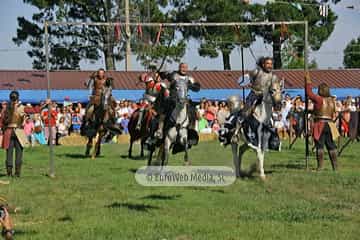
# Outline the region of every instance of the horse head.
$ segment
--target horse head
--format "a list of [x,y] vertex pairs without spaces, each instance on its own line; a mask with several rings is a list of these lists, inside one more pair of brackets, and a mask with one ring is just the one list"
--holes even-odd
[[177,105],[183,108],[188,101],[188,89],[187,82],[188,81],[180,79],[182,80],[178,80],[176,85],[177,93]]
[[271,97],[272,103],[273,106],[275,110],[277,110],[281,109],[281,105],[283,97],[283,82],[275,81],[273,81],[269,89],[269,93]]

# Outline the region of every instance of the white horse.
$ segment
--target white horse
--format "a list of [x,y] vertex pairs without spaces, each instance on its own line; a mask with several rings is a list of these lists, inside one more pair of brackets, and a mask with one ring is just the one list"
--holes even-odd
[[165,135],[163,147],[162,165],[167,164],[170,152],[173,147],[179,147],[185,152],[184,157],[184,164],[189,165],[191,164],[188,157],[188,150],[189,146],[188,137],[188,128],[190,124],[189,114],[188,109],[189,105],[188,98],[188,86],[186,81],[179,80],[181,81],[177,85],[177,94],[176,105],[171,114],[170,122],[173,122],[173,126],[169,128]]
[[[271,121],[273,107],[277,106],[281,103],[282,99],[282,87],[280,83],[276,82],[271,84],[270,88],[265,91],[263,95],[263,99],[261,103],[255,107],[255,109],[252,115],[258,122],[259,124],[255,133],[258,140],[258,144],[256,145],[251,144],[247,139],[245,135],[246,128],[245,130],[243,125],[236,129],[235,134],[235,139],[241,139],[244,143],[238,148],[238,141],[232,141],[231,144],[233,157],[233,161],[235,169],[236,177],[241,177],[246,174],[241,170],[241,165],[243,154],[249,149],[253,149],[257,152],[258,168],[260,175],[260,177],[263,181],[266,178],[264,168],[264,153],[267,149],[270,136],[270,133],[265,131],[265,125]],[[252,165],[250,170],[250,174],[256,170],[256,165]]]

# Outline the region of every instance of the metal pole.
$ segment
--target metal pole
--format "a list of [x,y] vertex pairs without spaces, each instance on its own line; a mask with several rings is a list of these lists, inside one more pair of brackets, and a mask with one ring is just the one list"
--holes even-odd
[[151,22],[151,18],[150,16],[151,14],[150,13],[151,9],[150,11],[151,7],[150,4],[150,0],[148,0],[147,3],[148,7],[147,8],[147,13],[148,17],[147,15],[147,21],[150,22]]
[[[51,102],[50,102],[47,107],[48,107],[48,126],[49,138],[48,136],[49,144],[49,150],[50,164],[49,162],[50,168],[49,173],[49,177],[54,178],[55,176],[55,172],[53,152],[52,132],[51,125],[51,116],[52,106]],[[49,45],[48,22],[45,22],[45,46],[46,64],[46,68],[47,88],[47,100],[51,98],[50,88],[51,90],[50,82],[49,63]]]
[[[262,22],[201,22],[195,23],[197,22],[189,23],[156,23],[150,22],[146,23],[128,22],[130,23],[106,22],[48,22],[48,25],[60,25],[83,26],[113,26],[117,25],[124,26],[134,26],[161,27],[159,26],[168,27],[180,27],[185,26],[183,27],[198,26],[219,26],[217,27],[226,26],[258,26],[258,25],[262,26],[279,25],[283,24],[288,25],[304,25],[306,21],[288,21],[268,22],[264,21]],[[128,3],[128,0],[124,3]]]
[[[242,69],[242,81],[244,81],[244,74],[245,76],[244,71],[244,65],[243,50],[243,46],[241,46],[241,53]],[[245,105],[245,86],[242,87],[243,95],[243,102]]]
[[130,64],[131,58],[130,60],[131,50],[130,39],[131,35],[130,28],[129,9],[129,0],[125,0],[125,22],[127,39],[126,44],[126,53],[125,66],[125,70],[128,71],[130,70]]
[[[306,92],[305,90],[305,93],[305,137],[305,160],[306,168],[308,171],[309,163],[309,138],[308,119],[308,96]],[[305,35],[304,54],[304,68],[305,74],[307,73],[308,69],[308,23],[309,22],[305,21]],[[306,87],[306,79],[305,81],[305,89]]]

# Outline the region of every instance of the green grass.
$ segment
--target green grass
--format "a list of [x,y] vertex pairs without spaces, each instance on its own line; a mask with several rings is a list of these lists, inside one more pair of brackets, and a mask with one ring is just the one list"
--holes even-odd
[[[48,149],[40,147],[26,150],[24,156],[23,176],[19,179],[12,179],[10,185],[0,185],[0,196],[5,196],[13,204],[22,208],[20,212],[13,216],[17,232],[16,239],[187,239],[360,239],[360,153],[359,145],[353,144],[345,152],[340,160],[340,171],[336,173],[332,172],[329,160],[325,161],[326,169],[320,173],[304,170],[304,152],[302,143],[298,142],[294,150],[288,151],[285,146],[283,152],[265,154],[265,169],[268,173],[266,183],[256,178],[238,180],[232,185],[225,187],[144,187],[137,184],[134,177],[134,171],[139,167],[145,165],[146,160],[131,160],[120,156],[127,153],[127,145],[103,145],[102,157],[95,160],[81,158],[84,147],[55,147],[56,179],[51,179],[45,176],[48,170]],[[193,165],[218,165],[233,166],[230,148],[223,148],[216,142],[202,143],[189,151]],[[247,167],[255,161],[255,153],[247,152],[243,163]],[[170,158],[170,165],[182,165],[182,153]],[[311,155],[310,168],[315,168],[315,158]],[[137,144],[134,148],[134,155],[138,154]]]

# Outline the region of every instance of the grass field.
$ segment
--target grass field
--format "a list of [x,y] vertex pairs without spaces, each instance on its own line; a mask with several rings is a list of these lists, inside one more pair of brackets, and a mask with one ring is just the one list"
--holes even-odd
[[[102,157],[96,160],[82,158],[84,147],[55,147],[56,179],[51,179],[45,176],[48,166],[48,149],[40,147],[25,150],[23,173],[21,179],[12,179],[10,185],[0,185],[0,196],[5,196],[13,204],[22,208],[20,212],[13,216],[15,221],[16,239],[176,239],[180,240],[199,239],[360,239],[360,149],[358,144],[351,145],[340,160],[340,171],[336,173],[332,172],[330,162],[326,159],[325,163],[326,169],[320,173],[304,170],[304,150],[300,141],[292,151],[287,150],[285,145],[283,152],[267,154],[265,158],[265,169],[268,173],[266,183],[256,178],[238,180],[232,185],[224,187],[144,187],[137,184],[134,178],[134,173],[138,167],[145,165],[145,160],[132,160],[120,156],[126,154],[127,145],[103,145]],[[190,155],[193,165],[217,165],[232,166],[230,148],[223,148],[216,142],[204,142],[190,150]],[[249,151],[244,159],[245,168],[255,161],[255,154]],[[170,158],[170,165],[182,165],[182,155],[175,155]],[[315,160],[312,154],[310,168],[315,168]],[[135,156],[138,154],[138,146],[134,147]],[[0,180],[7,180],[3,175]],[[1,152],[2,159],[6,156]]]

